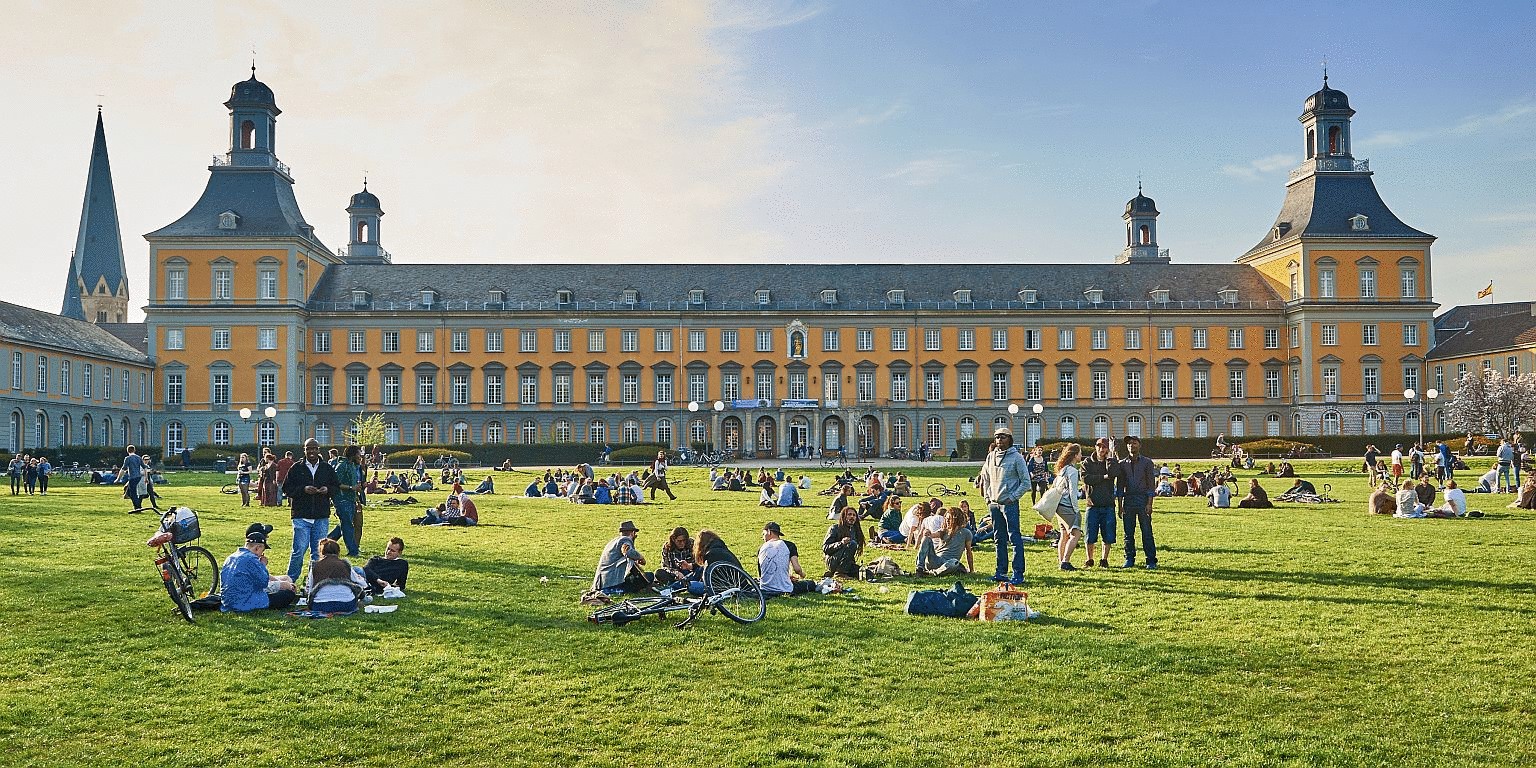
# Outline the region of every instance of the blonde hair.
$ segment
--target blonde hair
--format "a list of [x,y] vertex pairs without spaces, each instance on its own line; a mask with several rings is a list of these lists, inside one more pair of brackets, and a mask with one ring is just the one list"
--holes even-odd
[[1076,443],[1070,443],[1064,448],[1055,465],[1058,471],[1070,464],[1074,464],[1081,455],[1081,446]]

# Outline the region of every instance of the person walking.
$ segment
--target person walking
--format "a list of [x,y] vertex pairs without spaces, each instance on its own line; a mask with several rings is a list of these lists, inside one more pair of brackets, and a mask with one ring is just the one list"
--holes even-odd
[[[1018,585],[1024,582],[1025,558],[1019,515],[1019,503],[1021,495],[1030,485],[1030,474],[1023,457],[1015,445],[1011,430],[1001,426],[994,433],[994,442],[983,464],[979,477],[981,489],[988,506],[995,532],[996,550],[996,568],[992,579]],[[1012,577],[1009,576],[1009,550],[1012,546]]]
[[675,501],[676,497],[670,489],[667,480],[668,459],[666,450],[659,450],[651,466],[651,474],[646,483],[650,490],[650,501],[655,501],[657,489],[664,491],[670,499]]
[[305,440],[303,461],[293,462],[287,474],[282,493],[290,500],[294,535],[288,573],[291,580],[297,583],[304,564],[303,556],[306,550],[313,550],[312,559],[319,559],[319,543],[325,536],[333,498],[338,494],[338,482],[336,472],[325,461],[317,441],[312,438]]
[[1066,489],[1058,503],[1055,516],[1060,533],[1058,540],[1059,569],[1065,571],[1077,570],[1070,560],[1083,536],[1078,500],[1081,476],[1077,463],[1081,455],[1081,447],[1076,443],[1069,443],[1062,451],[1056,463],[1056,473]]
[[1131,568],[1135,566],[1136,554],[1136,532],[1139,525],[1142,545],[1146,560],[1146,566],[1149,570],[1157,568],[1157,558],[1151,518],[1157,480],[1157,469],[1154,462],[1142,454],[1140,437],[1128,436],[1124,440],[1128,457],[1121,461],[1116,479],[1119,492],[1122,496],[1121,511],[1125,541],[1125,560],[1121,568]]
[[128,445],[125,449],[126,453],[119,477],[134,511],[141,509],[141,500],[139,488],[145,466],[142,458],[137,454],[135,445]]
[[10,461],[8,467],[8,473],[10,477],[11,485],[11,496],[20,495],[22,488],[22,479],[24,472],[25,459],[20,455],[14,455]]
[[53,469],[46,456],[39,458],[37,471],[39,490],[40,495],[47,495],[49,482]]

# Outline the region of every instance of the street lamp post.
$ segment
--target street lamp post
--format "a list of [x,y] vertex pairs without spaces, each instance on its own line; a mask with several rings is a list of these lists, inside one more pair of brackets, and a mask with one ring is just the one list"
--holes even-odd
[[1016,416],[1019,411],[1019,406],[1015,403],[1009,403],[1007,407],[1007,411],[1009,415],[1009,424],[1010,432],[1016,432]]
[[716,451],[723,455],[725,450],[723,436],[720,431],[722,419],[722,414],[725,407],[725,403],[719,399],[713,402],[712,408],[714,412],[714,427],[712,436],[716,443]]
[[[690,431],[692,418],[686,423],[682,425],[682,429],[684,436],[681,443],[689,449],[691,455],[692,450],[691,445],[691,435]],[[687,411],[691,414],[696,414],[700,408],[700,403],[695,400],[690,400],[687,405]]]
[[[1043,421],[1040,417],[1043,412],[1043,405],[1039,403],[1035,403],[1031,408],[1031,410],[1034,415],[1039,421],[1042,434],[1042,439],[1044,434]],[[1027,447],[1033,448],[1035,446],[1031,445]]]
[[1408,388],[1403,391],[1403,396],[1405,400],[1416,402],[1418,410],[1419,437],[1418,444],[1422,448],[1424,441],[1424,422],[1425,402],[1437,399],[1440,393],[1436,389],[1431,388],[1421,394],[1412,388]]

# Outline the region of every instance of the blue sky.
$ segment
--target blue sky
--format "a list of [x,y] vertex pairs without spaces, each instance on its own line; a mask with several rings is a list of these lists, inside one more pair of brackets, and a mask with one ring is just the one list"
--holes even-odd
[[1300,103],[1321,84],[1321,60],[1355,107],[1355,155],[1369,159],[1384,199],[1406,223],[1435,235],[1434,296],[1446,306],[1465,302],[1492,278],[1500,301],[1536,298],[1536,119],[1536,9],[1530,4],[1230,3],[846,3],[476,4],[334,3],[315,9],[259,0],[239,5],[101,3],[62,13],[48,4],[0,0],[0,60],[14,75],[0,82],[0,97],[30,119],[0,124],[0,142],[14,149],[0,197],[0,222],[12,245],[0,264],[37,278],[0,285],[1,299],[54,310],[76,226],[96,102],[104,105],[136,306],[145,295],[147,248],[140,235],[179,217],[200,194],[210,154],[225,150],[224,99],[231,83],[246,76],[252,46],[281,107],[278,154],[294,169],[304,213],[331,247],[345,244],[345,202],[366,171],[385,206],[383,239],[398,261],[917,262],[1094,262],[1111,260],[1122,242],[1120,215],[1140,176],[1163,212],[1159,238],[1177,263],[1230,261],[1262,237],[1279,209],[1287,171],[1301,161]]

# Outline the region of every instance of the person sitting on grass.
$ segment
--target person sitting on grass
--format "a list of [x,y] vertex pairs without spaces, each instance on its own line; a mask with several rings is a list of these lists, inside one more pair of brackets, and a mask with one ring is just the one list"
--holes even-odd
[[556,480],[551,476],[547,474],[546,475],[542,489],[543,496],[560,496],[560,487]]
[[916,573],[921,576],[944,576],[974,572],[974,560],[972,548],[972,532],[966,527],[965,512],[957,507],[951,507],[944,511],[944,525],[938,532],[925,531],[921,536],[915,563]]
[[1172,487],[1170,495],[1179,497],[1190,496],[1190,483],[1180,474],[1176,474],[1171,482]]
[[1253,478],[1250,482],[1249,492],[1239,503],[1239,508],[1272,508],[1273,505],[1268,496],[1267,492],[1260,484],[1257,478]]
[[1416,494],[1420,505],[1425,508],[1434,507],[1438,489],[1430,479],[1427,474],[1421,474],[1418,481],[1415,486]]
[[808,476],[802,473],[799,478],[798,486],[800,490],[810,490],[812,486],[812,482]]
[[309,596],[309,610],[317,613],[348,614],[357,612],[362,595],[368,590],[368,584],[363,575],[341,556],[341,544],[331,538],[323,538],[320,543],[321,557],[310,564],[306,584],[306,591]]
[[364,567],[364,576],[372,592],[376,595],[381,594],[386,587],[392,586],[402,590],[405,588],[409,570],[409,562],[402,557],[405,542],[399,537],[394,537],[389,540],[384,555],[371,557]]
[[287,608],[298,599],[294,584],[285,574],[274,578],[270,573],[266,554],[268,546],[267,538],[273,529],[270,525],[254,523],[247,528],[244,546],[238,549],[225,560],[220,571],[221,595],[221,612],[246,612],[271,608],[280,609]]
[[[757,553],[760,589],[766,597],[790,596],[816,591],[816,583],[806,579],[803,571],[799,566],[797,554],[790,543],[783,540],[781,527],[775,522],[768,522],[764,527],[762,536],[764,541]],[[799,576],[799,581],[792,578],[795,574]],[[785,484],[793,486],[792,481]]]
[[[1213,485],[1206,494],[1208,501],[1208,507],[1215,508],[1230,508],[1231,504],[1231,493],[1227,485],[1223,484]],[[1258,481],[1254,479],[1255,484]]]
[[[1509,505],[1509,508],[1527,509],[1536,509],[1536,476],[1528,476],[1521,486],[1516,501]],[[1447,488],[1453,487],[1451,483],[1447,483]]]
[[1446,482],[1444,495],[1445,501],[1442,510],[1456,517],[1462,517],[1469,516],[1465,492],[1459,488],[1453,479]]
[[801,497],[799,493],[797,485],[790,479],[780,484],[778,491],[777,506],[784,507],[797,507],[801,506]]
[[1297,476],[1293,465],[1288,461],[1282,461],[1280,465],[1279,470],[1275,475],[1278,477],[1284,477],[1293,478]]
[[1395,491],[1389,478],[1385,478],[1385,473],[1379,473],[1383,480],[1371,493],[1368,504],[1368,510],[1371,514],[1380,515],[1393,515],[1396,511]]
[[724,562],[745,570],[738,559],[716,532],[710,529],[702,529],[695,543],[694,564],[698,567],[688,586],[688,591],[694,595],[703,595],[706,591],[703,575],[711,564]]
[[877,526],[871,524],[869,540],[871,543],[886,544],[904,544],[908,538],[901,531],[903,518],[902,497],[893,494],[888,499]]
[[1423,506],[1419,503],[1414,481],[1410,479],[1404,479],[1395,497],[1396,503],[1396,511],[1393,517],[1402,518],[1421,518],[1427,516]]
[[639,530],[631,520],[620,523],[618,536],[606,544],[598,562],[590,590],[612,595],[649,589],[654,579],[643,570],[647,560],[633,544]]
[[1295,498],[1302,495],[1317,495],[1316,486],[1310,481],[1296,477],[1294,485],[1282,495],[1282,499],[1286,500]]
[[598,481],[596,486],[593,491],[594,503],[599,504],[612,504],[614,501],[611,489],[606,478]]
[[1163,497],[1169,497],[1173,495],[1174,487],[1170,476],[1164,475],[1160,476],[1154,492],[1156,496]]
[[772,507],[777,506],[777,490],[772,479],[766,479],[762,485],[760,493],[759,506],[768,507]]
[[856,509],[849,507],[843,509],[837,522],[830,526],[824,540],[822,549],[826,566],[826,575],[852,579],[857,579],[859,575],[858,558],[864,546],[864,537],[859,525],[859,517]]
[[538,498],[544,495],[541,485],[538,479],[534,479],[525,489],[525,497],[534,498]]
[[695,580],[697,568],[693,560],[694,541],[685,527],[675,527],[661,550],[661,559],[662,567],[656,571],[656,577],[659,581],[688,583]]
[[473,503],[456,495],[450,495],[445,502],[429,510],[425,516],[411,520],[412,524],[426,525],[473,526],[478,525],[478,512]]
[[473,491],[467,492],[474,495],[491,494],[495,493],[493,477],[488,476],[478,484]]

